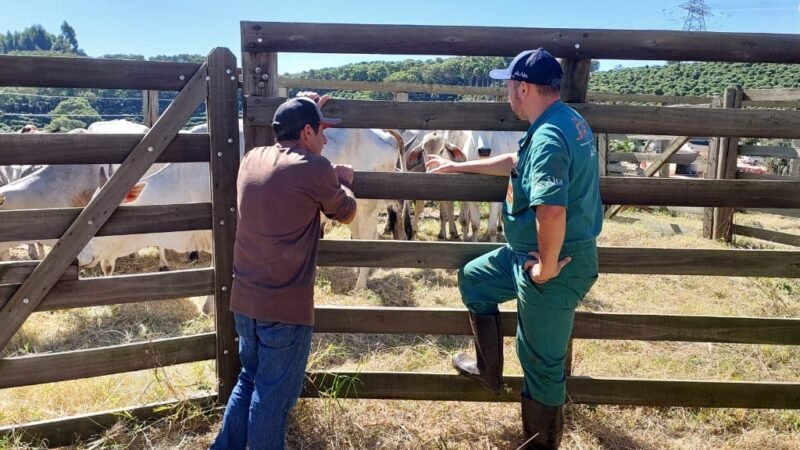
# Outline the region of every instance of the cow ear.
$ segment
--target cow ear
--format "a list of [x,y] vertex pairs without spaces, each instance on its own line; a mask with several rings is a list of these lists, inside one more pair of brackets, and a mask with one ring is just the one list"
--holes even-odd
[[455,162],[465,162],[467,159],[461,149],[453,145],[446,144],[445,148],[448,153],[451,160]]
[[408,170],[420,164],[423,164],[422,157],[423,150],[421,146],[417,146],[406,155],[406,169]]
[[144,182],[137,183],[132,189],[128,191],[123,202],[123,204],[135,202],[140,196],[143,191],[148,184]]

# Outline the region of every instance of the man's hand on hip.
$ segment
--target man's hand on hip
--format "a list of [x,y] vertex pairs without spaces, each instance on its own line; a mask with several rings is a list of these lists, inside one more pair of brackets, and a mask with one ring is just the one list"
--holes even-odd
[[529,260],[524,263],[523,267],[530,277],[533,282],[538,284],[542,284],[553,278],[557,277],[563,268],[565,266],[571,261],[571,257],[568,256],[561,260],[554,266],[543,266],[538,252],[534,251],[528,253],[535,258]]

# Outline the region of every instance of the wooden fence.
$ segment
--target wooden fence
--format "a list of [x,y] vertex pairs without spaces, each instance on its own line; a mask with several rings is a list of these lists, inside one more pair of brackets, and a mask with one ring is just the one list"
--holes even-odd
[[[59,239],[57,244],[43,261],[2,262],[0,268],[0,347],[4,347],[32,312],[214,294],[217,300],[217,333],[94,349],[0,359],[0,388],[27,385],[117,373],[216,358],[218,373],[229,380],[238,370],[237,348],[227,296],[232,277],[232,249],[236,218],[234,181],[239,162],[236,59],[228,49],[214,49],[203,64],[193,64],[65,58],[0,56],[0,86],[166,90],[179,91],[175,99],[146,135],[52,134],[0,134],[0,164],[121,164],[99,193],[83,208],[0,211],[0,241]],[[75,256],[92,236],[196,230],[212,229],[214,244],[214,268],[148,274],[79,279]],[[211,202],[201,203],[117,208],[127,192],[154,162],[209,162],[212,176]],[[63,445],[96,426],[110,423],[92,415],[37,425],[1,428],[0,435],[25,431],[48,439],[48,445]],[[201,102],[206,102],[210,125],[208,134],[176,135]],[[158,409],[141,408],[141,413],[159,414]],[[220,393],[229,392],[232,386],[221,386]]]
[[[734,110],[586,104],[589,58],[661,59],[703,61],[766,61],[800,63],[800,47],[790,49],[788,42],[800,42],[797,36],[747,35],[743,34],[588,30],[498,29],[494,28],[274,23],[242,22],[242,37],[246,148],[271,143],[270,118],[281,101],[277,62],[277,52],[481,55],[513,55],[527,47],[544,46],[565,60],[564,96],[587,119],[595,132],[698,136],[731,136],[796,138],[800,133],[800,114],[793,111],[763,110]],[[569,377],[567,387],[574,402],[649,405],[774,408],[800,406],[800,384],[618,379]],[[797,335],[789,339],[778,328],[800,326],[798,319],[739,318],[578,313],[573,337],[583,339],[626,339],[719,342],[753,342],[755,332],[786,345],[797,345]],[[800,181],[736,180],[628,179],[605,177],[601,180],[603,203],[616,204],[744,207],[755,204],[795,208],[800,202],[796,194]],[[800,277],[800,252],[769,251],[620,248],[600,248],[600,271],[613,273]],[[506,105],[495,103],[450,103],[331,100],[325,113],[341,119],[348,127],[438,129],[525,130],[528,125],[515,119]],[[384,266],[389,259],[394,267],[455,268],[493,248],[495,244],[322,241],[319,264],[342,266]],[[357,388],[345,394],[356,398],[493,401],[480,387],[456,375],[382,372],[311,374],[305,395],[314,396],[335,384],[341,375],[357,381]],[[354,184],[355,195],[363,198],[502,201],[508,181],[492,177],[357,173]],[[437,310],[401,310],[385,308],[318,308],[316,331],[356,333],[470,334],[464,312]],[[501,398],[505,401],[518,401],[514,394]],[[504,334],[514,335],[510,324]],[[364,87],[350,84],[341,88]]]
[[[0,164],[9,164],[4,155],[25,160],[83,162],[126,160],[127,151],[154,148],[150,160],[211,161],[214,195],[211,204],[119,208],[99,232],[109,234],[214,228],[215,268],[95,279],[74,279],[73,258],[62,257],[61,271],[49,273],[53,288],[27,309],[39,311],[211,294],[217,298],[217,333],[94,349],[0,360],[0,388],[74,379],[217,358],[221,395],[190,402],[226,401],[237,372],[236,349],[226,295],[230,287],[231,241],[235,215],[231,182],[238,159],[231,156],[236,145],[235,83],[222,82],[235,77],[235,62],[229,53],[217,50],[205,65],[106,61],[73,59],[54,61],[47,58],[0,59],[0,85],[126,88],[152,90],[182,89],[186,85],[208,86],[210,132],[209,136],[171,139],[180,120],[168,108],[146,137],[118,136],[36,136],[13,146],[0,137]],[[526,47],[545,46],[566,61],[565,95],[598,132],[800,138],[800,116],[794,111],[716,110],[585,104],[590,58],[800,62],[800,36],[606,30],[558,30],[463,27],[260,23],[242,22],[244,115],[246,148],[271,143],[270,119],[279,102],[278,51],[405,54],[512,55]],[[760,383],[568,377],[568,390],[572,402],[598,404],[767,408],[800,408],[800,383]],[[607,339],[800,345],[800,319],[677,316],[580,312],[576,315],[575,339]],[[600,181],[604,203],[619,204],[782,208],[800,208],[799,181],[746,180],[629,179],[605,177]],[[604,273],[663,274],[774,277],[800,277],[800,252],[735,250],[687,250],[604,247],[600,249],[600,270]],[[371,102],[332,100],[325,113],[343,119],[350,127],[449,129],[522,130],[528,126],[516,120],[504,104]],[[379,372],[311,373],[303,395],[318,396],[346,376],[356,387],[343,395],[356,398],[497,401],[473,382],[452,374]],[[320,246],[320,266],[375,266],[456,268],[497,244],[325,240]],[[470,335],[469,325],[464,310],[317,307],[317,332]],[[504,197],[507,181],[498,177],[360,172],[355,174],[354,193],[363,198],[499,201]],[[57,237],[95,205],[82,212],[74,209],[28,212],[0,212],[0,235],[10,240]],[[48,438],[52,446],[71,441],[75,433],[86,435],[107,427],[116,411],[4,428],[0,433],[14,432]],[[38,265],[14,263],[0,292],[0,304],[7,309],[47,260]],[[150,417],[168,405],[146,405],[133,408],[134,417]],[[513,313],[506,313],[504,335],[513,335]],[[66,142],[71,150],[52,151],[55,141]],[[0,323],[17,325],[17,317],[0,316]],[[162,138],[153,145],[143,145],[155,131]],[[100,139],[112,140],[109,151],[101,151]],[[520,377],[510,377],[511,386],[519,389]],[[518,401],[518,396],[504,395],[500,401]],[[21,143],[29,152],[12,151]],[[207,92],[191,96],[199,103]],[[91,148],[91,159],[78,149]]]

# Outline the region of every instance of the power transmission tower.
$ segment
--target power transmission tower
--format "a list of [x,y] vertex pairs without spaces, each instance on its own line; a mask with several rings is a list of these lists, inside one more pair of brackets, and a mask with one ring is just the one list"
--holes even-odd
[[706,29],[705,17],[711,15],[710,9],[706,4],[704,0],[690,0],[678,6],[687,12],[684,21],[683,30],[688,31],[705,31]]

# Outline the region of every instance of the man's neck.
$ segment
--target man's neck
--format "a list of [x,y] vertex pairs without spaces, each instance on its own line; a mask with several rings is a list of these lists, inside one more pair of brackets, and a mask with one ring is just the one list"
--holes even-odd
[[278,143],[280,146],[288,149],[299,150],[306,153],[312,153],[307,149],[305,148],[299,140],[279,140]]
[[532,105],[528,115],[528,120],[530,124],[533,124],[551,105],[559,100],[561,96],[550,96],[546,97],[543,97]]

